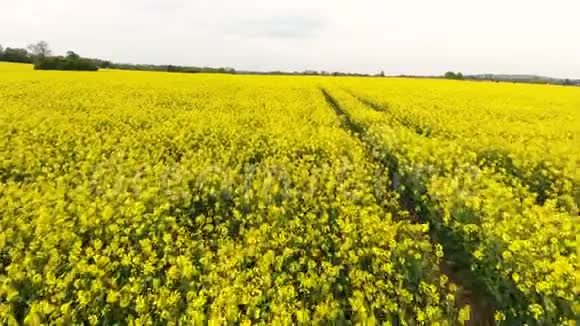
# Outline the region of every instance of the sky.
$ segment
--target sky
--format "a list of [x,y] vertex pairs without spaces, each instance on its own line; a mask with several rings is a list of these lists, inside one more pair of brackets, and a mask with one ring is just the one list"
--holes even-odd
[[22,47],[39,40],[46,40],[56,54],[72,50],[83,56],[107,59],[115,62],[224,67],[232,67],[239,70],[288,71],[318,70],[369,73],[436,75],[449,71],[460,71],[465,74],[488,73],[535,74],[556,77],[580,78],[580,0],[408,0],[402,1],[348,0],[236,0],[102,0],[96,1],[74,0],[0,0],[0,44],[5,47]]

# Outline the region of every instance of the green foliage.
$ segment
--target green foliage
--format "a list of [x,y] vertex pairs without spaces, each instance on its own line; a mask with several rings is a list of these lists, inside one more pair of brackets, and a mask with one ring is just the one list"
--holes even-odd
[[26,49],[13,48],[7,47],[7,48],[3,50],[0,57],[0,61],[12,62],[23,63],[31,63],[32,59]]
[[463,79],[463,74],[461,72],[457,72],[457,73],[449,71],[450,72],[446,72],[444,76],[446,79],[450,79],[461,80]]
[[84,58],[82,58],[77,54],[69,50],[66,57],[45,57],[36,61],[34,65],[34,70],[63,70],[86,71],[98,71],[98,67],[93,60]]

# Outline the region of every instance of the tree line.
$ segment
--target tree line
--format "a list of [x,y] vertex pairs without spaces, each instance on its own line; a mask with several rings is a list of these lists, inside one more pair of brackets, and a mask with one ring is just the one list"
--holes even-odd
[[334,76],[380,77],[386,77],[383,71],[374,75],[361,73],[337,72],[333,72],[312,70],[296,71],[292,72],[276,71],[259,72],[255,71],[237,71],[233,68],[229,67],[203,67],[171,65],[135,64],[121,63],[115,63],[108,60],[104,60],[95,58],[83,58],[74,52],[69,50],[65,56],[54,56],[47,42],[43,41],[39,41],[24,48],[13,48],[7,47],[4,50],[0,44],[0,61],[23,63],[33,63],[36,70],[72,70],[95,71],[101,68],[106,69],[116,69],[125,70],[170,72],[187,73],[212,73],[233,74],[276,75]]
[[251,71],[237,71],[233,68],[229,67],[205,67],[170,65],[135,64],[123,63],[115,63],[108,60],[104,60],[96,58],[83,58],[74,52],[69,50],[65,56],[53,56],[50,48],[47,42],[43,41],[39,41],[24,48],[13,48],[7,47],[4,50],[0,44],[0,61],[23,63],[30,63],[34,64],[34,68],[40,70],[88,70],[95,71],[101,68],[106,69],[135,70],[138,71],[156,71],[186,73],[211,73],[234,74],[238,73],[243,74],[266,75],[295,75],[318,76],[347,76],[370,77],[386,77],[383,71],[374,75],[361,73],[335,72],[309,70],[289,72],[279,71],[269,71],[265,72]]
[[106,60],[91,58],[84,58],[73,51],[69,51],[63,56],[54,56],[47,42],[43,41],[39,41],[24,48],[3,48],[0,44],[0,61],[20,63],[29,63],[34,64],[34,69],[39,70],[69,70],[96,71],[101,68],[128,70],[147,71],[159,71],[189,73],[221,73],[232,74],[236,73],[235,69],[227,67],[214,68],[210,67],[179,66],[177,65],[161,65],[139,64],[116,63]]
[[444,74],[443,78],[447,79],[458,80],[487,81],[496,82],[526,83],[529,84],[547,84],[567,86],[580,86],[580,80],[576,79],[560,78],[554,78],[531,75],[499,75],[493,74],[471,75],[464,75],[460,72],[455,72],[449,71]]
[[43,41],[28,45],[26,48],[13,48],[7,47],[5,50],[0,44],[0,61],[20,63],[33,63],[35,70],[66,70],[89,71],[97,71],[99,68],[97,64],[91,59],[84,58],[72,51],[68,51],[65,56],[54,56],[47,42]]
[[[170,65],[135,64],[121,63],[115,63],[108,60],[93,58],[84,58],[72,51],[68,51],[65,56],[54,56],[47,42],[40,41],[23,48],[14,48],[8,47],[4,48],[0,44],[0,61],[34,64],[34,69],[41,70],[73,70],[96,71],[101,68],[125,70],[169,72],[184,73],[210,73],[233,74],[272,75],[330,76],[382,77],[386,77],[384,71],[374,74],[342,72],[334,72],[309,70],[289,72],[281,71],[269,71],[265,72],[253,71],[237,71],[233,68],[227,67],[205,67]],[[432,76],[400,75],[395,77],[428,78],[442,78],[456,80],[478,80],[500,82],[511,82],[564,85],[569,86],[580,86],[580,79],[562,79],[537,76],[527,76],[523,77],[516,75],[464,75],[460,72],[447,71],[443,76]]]

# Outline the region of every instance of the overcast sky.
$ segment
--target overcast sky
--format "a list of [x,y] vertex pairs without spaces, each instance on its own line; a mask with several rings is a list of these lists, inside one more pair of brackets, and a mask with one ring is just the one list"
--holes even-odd
[[55,52],[62,53],[70,49],[84,56],[107,59],[117,62],[233,67],[242,70],[318,70],[375,73],[383,70],[388,74],[440,74],[450,69],[467,73],[523,73],[580,78],[580,0],[407,0],[403,1],[373,0],[346,1],[300,0],[285,1],[269,0],[213,0],[209,1],[175,0],[0,0],[0,43],[4,46],[22,46],[41,39],[48,41]]

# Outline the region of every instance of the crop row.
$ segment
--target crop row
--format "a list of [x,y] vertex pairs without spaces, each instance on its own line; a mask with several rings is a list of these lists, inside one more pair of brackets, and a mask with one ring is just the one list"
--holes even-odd
[[557,208],[555,202],[550,201],[543,205],[536,204],[536,196],[515,177],[509,182],[504,181],[511,176],[499,173],[494,167],[480,166],[477,153],[453,139],[433,137],[418,133],[394,115],[376,109],[345,91],[338,85],[325,90],[354,125],[361,130],[365,140],[390,168],[394,179],[398,180],[397,191],[415,206],[419,215],[429,223],[445,250],[445,258],[456,264],[458,268],[468,270],[472,281],[496,308],[496,319],[505,319],[510,323],[540,323],[559,324],[573,322],[579,302],[576,281],[578,266],[576,235],[578,218]]
[[339,121],[309,79],[280,79],[276,85],[260,77],[197,76],[108,72],[96,75],[49,73],[34,76],[24,71],[0,83],[0,217],[0,323],[99,323],[168,324],[208,322],[302,324],[395,321],[405,324],[430,323],[452,324],[467,317],[456,302],[456,288],[438,269],[443,250],[430,242],[426,224],[410,223],[407,212],[401,208],[383,166],[370,159],[361,144],[339,126]]
[[377,84],[353,82],[345,83],[354,95],[376,109],[387,112],[401,124],[421,135],[433,138],[451,140],[477,154],[478,165],[492,168],[501,173],[513,176],[505,181],[517,180],[534,193],[539,204],[554,200],[557,206],[573,215],[577,215],[580,204],[580,153],[577,149],[580,142],[580,126],[577,111],[580,95],[577,89],[561,87],[547,87],[524,85],[497,85],[486,83],[463,83],[444,81],[423,81],[402,80]]

